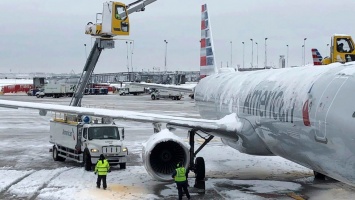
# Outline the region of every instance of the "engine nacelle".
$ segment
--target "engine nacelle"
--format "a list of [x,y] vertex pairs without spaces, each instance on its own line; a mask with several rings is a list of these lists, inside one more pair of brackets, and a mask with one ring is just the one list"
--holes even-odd
[[171,176],[176,168],[176,165],[180,162],[187,168],[189,163],[190,157],[189,151],[190,145],[186,143],[179,137],[174,134],[167,129],[165,129],[155,134],[150,137],[147,142],[143,144],[143,148],[142,157],[144,165],[149,175],[155,179],[161,181],[169,181],[173,180]]

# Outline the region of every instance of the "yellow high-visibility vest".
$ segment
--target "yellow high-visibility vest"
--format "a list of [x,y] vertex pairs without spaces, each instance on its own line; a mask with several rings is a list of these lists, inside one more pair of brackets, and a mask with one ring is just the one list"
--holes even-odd
[[179,167],[181,168],[177,168],[176,171],[177,172],[175,178],[175,182],[183,182],[187,180],[186,175],[186,169],[183,167]]

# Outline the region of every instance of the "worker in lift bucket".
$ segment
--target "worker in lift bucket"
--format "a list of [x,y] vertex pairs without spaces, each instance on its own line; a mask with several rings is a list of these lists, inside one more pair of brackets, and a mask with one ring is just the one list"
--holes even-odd
[[341,43],[339,45],[338,43],[337,51],[341,53],[343,52],[347,52],[344,50],[344,45],[345,44]]
[[96,164],[95,169],[95,174],[98,174],[97,181],[97,188],[100,188],[101,183],[101,179],[103,183],[103,188],[105,191],[107,187],[106,178],[108,172],[112,172],[110,170],[110,166],[108,162],[105,158],[103,154],[101,154],[99,159]]
[[188,199],[190,199],[190,195],[187,187],[188,187],[187,177],[188,171],[189,170],[186,170],[182,164],[182,163],[179,162],[177,165],[177,167],[172,176],[172,179],[173,177],[177,186],[178,192],[179,200],[182,200],[182,190],[184,190],[184,192],[186,195]]

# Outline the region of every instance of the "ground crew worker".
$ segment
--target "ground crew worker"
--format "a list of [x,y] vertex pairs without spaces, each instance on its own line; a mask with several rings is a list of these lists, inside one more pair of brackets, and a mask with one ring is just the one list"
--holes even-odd
[[95,170],[95,174],[99,173],[98,174],[97,181],[97,188],[100,188],[101,181],[102,179],[103,184],[103,188],[105,191],[107,187],[106,180],[107,173],[110,172],[110,166],[108,162],[105,158],[103,154],[101,154],[99,159],[96,164]]
[[182,190],[184,190],[184,192],[186,195],[188,199],[190,199],[190,195],[188,189],[187,190],[188,185],[187,178],[188,170],[185,169],[182,165],[182,163],[178,163],[177,166],[177,167],[172,176],[172,178],[174,178],[176,184],[178,189],[178,192],[179,200],[182,200]]

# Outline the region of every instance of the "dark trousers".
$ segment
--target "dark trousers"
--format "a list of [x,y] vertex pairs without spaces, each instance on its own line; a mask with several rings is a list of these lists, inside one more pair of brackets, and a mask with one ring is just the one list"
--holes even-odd
[[106,179],[106,175],[98,175],[97,180],[97,187],[100,187],[101,181],[102,179],[103,183],[103,187],[104,189],[107,188]]
[[188,199],[190,199],[190,195],[188,189],[187,190],[188,185],[187,181],[183,181],[185,182],[176,182],[177,188],[178,190],[179,200],[182,200],[182,196],[183,196],[182,190],[184,190],[184,192],[186,195]]

